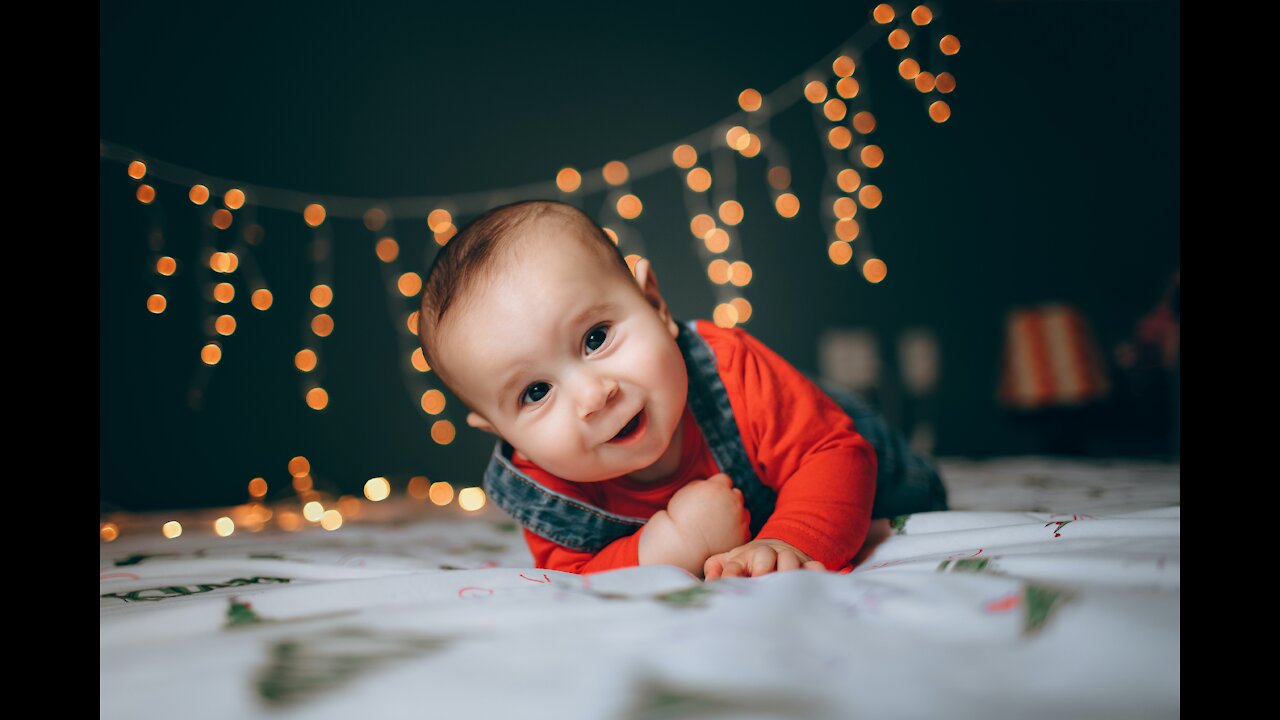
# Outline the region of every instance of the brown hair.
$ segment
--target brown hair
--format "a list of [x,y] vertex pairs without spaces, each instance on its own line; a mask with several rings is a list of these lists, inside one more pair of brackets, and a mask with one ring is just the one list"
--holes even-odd
[[618,248],[600,226],[581,210],[565,203],[547,200],[528,200],[509,204],[490,209],[464,226],[435,256],[427,273],[420,301],[418,328],[418,336],[424,355],[432,369],[467,405],[471,403],[460,394],[438,365],[438,359],[431,351],[444,315],[470,292],[483,287],[483,283],[493,280],[498,260],[502,255],[497,251],[526,223],[548,216],[562,220],[577,232],[571,234],[604,257],[604,252],[613,258],[606,262],[624,272],[629,281],[634,276]]

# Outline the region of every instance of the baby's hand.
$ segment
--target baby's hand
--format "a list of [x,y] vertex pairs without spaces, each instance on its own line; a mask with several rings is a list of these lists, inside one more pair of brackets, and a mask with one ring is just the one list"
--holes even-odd
[[781,540],[770,538],[759,538],[726,552],[710,556],[704,564],[705,579],[710,580],[721,577],[748,576],[753,577],[773,572],[799,569],[821,571],[826,569],[820,561],[813,560],[800,550]]
[[744,505],[744,499],[741,491],[733,486],[732,480],[725,473],[718,473],[705,480],[689,482],[674,494],[669,502],[666,510],[675,524],[686,537],[693,539],[699,551],[710,555],[727,551],[739,545],[750,537],[750,516]]

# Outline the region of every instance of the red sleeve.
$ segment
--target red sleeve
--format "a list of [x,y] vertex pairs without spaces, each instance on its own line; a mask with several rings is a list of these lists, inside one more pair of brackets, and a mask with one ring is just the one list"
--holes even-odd
[[868,532],[875,490],[876,458],[870,443],[856,431],[852,419],[825,393],[780,356],[740,328],[733,329],[736,351],[721,370],[740,429],[751,436],[744,437],[762,482],[778,491],[775,510],[757,537],[777,538],[794,546],[833,571],[843,569],[860,549]]
[[538,535],[527,529],[523,530],[525,538],[534,558],[536,567],[572,573],[585,574],[638,565],[638,544],[641,530],[612,542],[598,553],[576,551],[564,547]]

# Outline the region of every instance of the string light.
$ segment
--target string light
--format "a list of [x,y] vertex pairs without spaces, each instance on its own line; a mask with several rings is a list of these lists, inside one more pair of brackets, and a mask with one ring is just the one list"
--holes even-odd
[[860,175],[856,170],[850,169],[844,169],[837,174],[837,184],[841,190],[847,193],[851,193],[855,192],[861,183]]
[[428,495],[430,500],[436,505],[441,506],[446,506],[454,499],[454,491],[452,486],[448,482],[439,481],[431,484]]
[[689,187],[696,192],[704,192],[709,189],[712,183],[711,175],[705,168],[695,167],[687,175],[686,180]]
[[874,131],[876,124],[876,120],[873,114],[869,111],[861,111],[854,116],[852,123],[855,130],[864,135],[869,134]]
[[711,281],[719,285],[723,285],[729,282],[731,275],[731,268],[730,263],[726,260],[721,258],[717,258],[708,265],[708,276]]
[[328,307],[331,303],[333,298],[333,294],[332,290],[329,286],[321,284],[316,286],[311,290],[310,297],[311,302],[318,308],[323,308]]
[[885,263],[878,258],[873,258],[866,261],[863,266],[863,273],[865,278],[872,283],[877,284],[884,280],[887,274],[887,269]]
[[155,198],[156,194],[154,188],[147,184],[142,184],[137,188],[136,195],[137,200],[143,204],[150,204]]
[[292,486],[296,492],[300,494],[309,493],[313,488],[313,478],[309,475],[306,474],[297,476],[292,479]]
[[484,491],[478,487],[469,487],[461,490],[458,494],[458,504],[463,510],[471,512],[478,511],[484,507],[486,502],[486,497]]
[[438,420],[432,424],[430,432],[433,441],[440,445],[448,445],[453,441],[456,435],[456,431],[453,424],[447,420]]
[[958,53],[960,49],[960,41],[953,35],[949,34],[940,39],[939,44],[940,50],[947,55],[954,55]]
[[264,311],[270,308],[273,302],[273,297],[270,291],[264,288],[259,288],[252,293],[251,300],[253,307],[261,311]]
[[225,274],[229,270],[230,262],[225,253],[221,252],[215,252],[210,255],[209,263],[210,269],[216,272]]
[[738,324],[746,323],[749,319],[752,313],[752,306],[745,298],[737,297],[731,300],[730,303],[734,308],[738,315]]
[[319,522],[322,528],[327,531],[334,531],[342,527],[343,523],[343,519],[341,513],[336,509],[328,509],[322,516]]
[[714,228],[708,232],[704,240],[705,245],[708,250],[713,253],[721,253],[726,251],[730,244],[730,236],[723,228]]
[[705,213],[700,213],[693,218],[690,223],[691,233],[697,238],[704,239],[709,232],[716,227],[714,219],[709,215]]
[[312,319],[311,328],[314,334],[320,337],[327,337],[333,332],[334,324],[332,317],[326,313],[322,313],[317,315]]
[[100,537],[103,542],[114,542],[119,536],[119,527],[114,523],[108,522],[100,526]]
[[718,304],[713,312],[713,321],[717,326],[725,328],[730,328],[737,324],[737,309],[730,304],[726,303]]
[[366,211],[363,216],[363,221],[366,228],[371,232],[378,232],[382,230],[385,225],[387,218],[386,212],[380,208],[374,207]]
[[641,257],[636,254],[628,254],[624,259],[634,277],[636,269],[636,265]]
[[729,225],[737,225],[744,219],[744,210],[742,205],[738,202],[733,200],[729,200],[720,205],[718,214],[722,221]]
[[306,224],[314,228],[320,226],[324,221],[326,217],[326,209],[320,204],[314,203],[306,206],[303,213],[304,220]]
[[437,415],[443,411],[446,404],[446,400],[442,392],[436,389],[430,389],[423,394],[421,400],[421,406],[425,412],[431,415]]
[[936,87],[936,80],[934,75],[929,72],[921,72],[915,79],[915,83],[917,90],[923,93],[931,92]]
[[177,521],[168,521],[162,525],[162,533],[166,539],[173,539],[179,537],[183,531],[182,525]]
[[823,108],[824,114],[829,121],[836,122],[841,120],[845,117],[847,110],[845,103],[841,100],[833,98],[829,100],[825,103]]
[[691,146],[687,144],[683,144],[676,147],[672,153],[673,163],[677,166],[683,169],[688,169],[692,167],[696,164],[698,155],[695,149]]
[[857,80],[851,77],[843,78],[837,82],[836,87],[837,92],[842,98],[849,99],[856,97],[859,92],[860,86]]
[[793,193],[782,193],[775,201],[775,207],[780,216],[787,218],[794,218],[798,213],[800,206],[798,198]]
[[309,522],[317,522],[322,518],[325,511],[322,504],[317,501],[310,501],[304,504],[302,516]]
[[286,511],[280,514],[277,520],[279,527],[287,532],[295,532],[301,529],[302,522],[297,513]]
[[311,470],[311,466],[308,459],[304,456],[296,456],[288,462],[288,470],[291,476],[295,477],[300,477],[309,475]]
[[912,58],[906,58],[899,63],[899,72],[902,78],[909,80],[914,79],[920,72],[920,67],[918,62]]
[[641,200],[635,194],[627,194],[618,199],[616,207],[618,214],[625,219],[631,220],[636,218],[641,214],[643,207]]
[[882,3],[873,10],[873,17],[879,24],[886,24],[890,22],[894,19],[895,15],[893,7],[886,3]]
[[625,183],[629,177],[629,171],[626,165],[621,161],[616,160],[606,163],[603,169],[603,177],[608,184],[615,186]]
[[325,409],[328,405],[329,399],[327,391],[320,387],[315,387],[308,391],[306,398],[307,405],[312,409],[318,411]]
[[310,372],[315,369],[317,362],[317,357],[314,351],[310,349],[304,349],[295,354],[295,367],[302,372]]
[[932,120],[938,123],[942,123],[948,120],[951,114],[949,106],[945,101],[939,100],[932,103],[929,108],[929,114]]
[[830,130],[828,136],[829,143],[836,149],[843,149],[848,148],[852,141],[852,134],[849,129],[843,126],[837,126]]
[[814,80],[806,84],[804,91],[805,96],[811,103],[816,104],[823,102],[826,99],[828,92],[825,82]]
[[225,207],[231,210],[236,210],[241,208],[245,204],[246,197],[245,193],[241,190],[237,188],[232,188],[225,193],[223,199]]
[[265,496],[268,490],[268,485],[264,478],[260,477],[255,477],[250,482],[248,486],[248,491],[251,497],[257,498],[261,498]]
[[426,360],[421,347],[414,350],[411,356],[411,362],[413,367],[418,371],[424,373],[429,371],[430,367]]
[[857,210],[857,204],[851,197],[840,197],[835,200],[833,204],[833,211],[837,219],[851,219],[856,216]]
[[777,190],[783,190],[790,186],[791,180],[791,174],[788,168],[780,166],[774,166],[769,169],[767,173],[767,178],[770,186]]
[[956,86],[956,82],[953,75],[948,72],[938,73],[935,79],[935,87],[938,92],[945,94],[952,92]]
[[916,25],[921,26],[929,24],[933,20],[933,15],[930,9],[924,5],[920,5],[913,10],[911,16],[912,20]]
[[577,170],[571,167],[565,167],[558,172],[556,178],[557,187],[563,192],[568,193],[576,191],[581,186],[581,175]]
[[727,145],[734,150],[742,150],[747,146],[749,133],[743,126],[734,126],[727,131],[725,136]]
[[209,189],[205,186],[201,184],[197,184],[192,187],[189,192],[189,198],[195,205],[202,205],[206,203],[210,195]]
[[615,246],[619,245],[620,240],[618,235],[616,231],[611,228],[607,226],[602,226],[602,228],[611,241]]
[[741,108],[748,112],[753,112],[759,110],[762,105],[762,96],[757,90],[749,88],[744,90],[739,94],[738,101]]
[[878,167],[883,163],[884,157],[883,149],[876,145],[868,145],[863,147],[860,153],[860,157],[863,164],[869,168],[874,168]]
[[456,226],[450,224],[441,231],[434,233],[434,239],[438,245],[443,246],[456,234],[458,230]]
[[218,518],[214,523],[214,530],[217,535],[221,537],[227,537],[233,534],[235,530],[235,523],[230,517],[224,516]]
[[406,320],[406,324],[408,331],[411,335],[417,336],[419,331],[418,327],[419,315],[419,311],[415,310],[408,315]]
[[748,263],[741,261],[735,261],[730,265],[731,276],[730,280],[734,286],[745,286],[752,280],[752,270]]
[[414,297],[420,292],[422,285],[421,277],[416,272],[406,272],[399,277],[397,284],[399,291],[406,297]]
[[147,307],[149,311],[155,314],[160,314],[164,312],[167,307],[167,299],[159,293],[150,295],[147,301]]
[[375,502],[379,502],[388,498],[391,493],[391,489],[389,481],[384,477],[375,477],[366,482],[363,489],[365,497],[371,501]]
[[853,74],[856,67],[853,59],[846,55],[841,55],[833,61],[832,69],[835,74],[840,77],[847,77]]
[[219,335],[230,336],[235,332],[236,326],[236,321],[233,316],[224,314],[218,317],[215,323],[215,328]]
[[141,161],[136,160],[129,163],[127,170],[128,176],[138,181],[146,175],[146,165]]
[[221,349],[216,343],[208,343],[201,349],[201,360],[207,365],[216,365],[221,359],[222,354]]
[[755,134],[749,133],[747,146],[739,151],[743,156],[748,158],[757,156],[762,149],[763,145],[759,136]]
[[425,476],[413,476],[409,481],[407,488],[407,494],[411,497],[417,500],[424,500],[428,498],[429,490],[429,482]]
[[878,187],[874,185],[865,185],[859,192],[859,201],[862,206],[869,209],[873,209],[877,207],[881,204],[883,197],[882,193]]
[[452,224],[452,216],[449,211],[442,209],[435,209],[428,214],[428,225],[433,233],[442,233],[448,229]]
[[226,273],[233,273],[238,267],[238,256],[233,252],[229,251],[223,254],[225,255],[227,266]]
[[852,257],[852,248],[848,243],[840,241],[835,241],[830,244],[828,248],[829,259],[836,265],[844,265],[848,263]]
[[229,303],[234,299],[235,291],[234,286],[226,282],[216,284],[213,293],[214,299],[219,302],[224,304]]
[[888,37],[888,42],[891,47],[897,50],[901,50],[907,47],[910,41],[910,37],[906,31],[899,28],[891,32]]
[[835,227],[837,238],[842,241],[849,242],[856,240],[860,232],[860,227],[858,221],[851,219],[841,219],[836,222]]

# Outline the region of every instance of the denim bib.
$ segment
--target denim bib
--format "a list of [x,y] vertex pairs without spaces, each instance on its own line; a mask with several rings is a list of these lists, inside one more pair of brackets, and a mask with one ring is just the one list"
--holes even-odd
[[[484,487],[489,499],[534,533],[572,550],[596,553],[615,540],[636,533],[648,519],[615,514],[581,500],[552,491],[514,466],[511,445],[499,438],[484,474]],[[697,332],[695,322],[678,323],[677,341],[688,371],[688,404],[720,471],[726,473],[742,492],[751,521],[751,536],[755,537],[773,512],[777,494],[759,479],[745,452],[728,397],[720,377],[713,352]],[[857,431],[869,441],[877,457],[876,493],[871,517],[890,517],[917,512],[946,509],[946,494],[940,477],[930,462],[909,450],[903,437],[889,428],[882,418],[856,396],[819,381],[817,385],[853,419]]]

